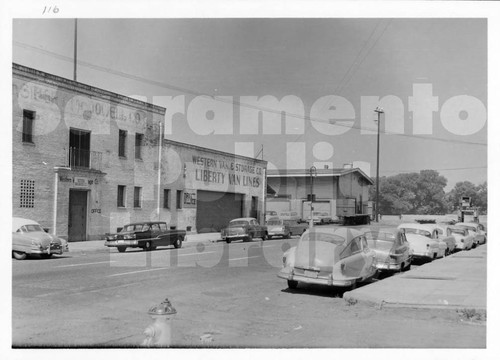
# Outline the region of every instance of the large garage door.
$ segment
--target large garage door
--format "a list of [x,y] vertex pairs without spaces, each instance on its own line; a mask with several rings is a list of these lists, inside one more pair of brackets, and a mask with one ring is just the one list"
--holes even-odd
[[242,217],[243,211],[243,195],[241,194],[204,191],[197,191],[197,204],[196,225],[198,232],[205,232],[213,229],[219,231],[228,224],[229,221],[235,218]]

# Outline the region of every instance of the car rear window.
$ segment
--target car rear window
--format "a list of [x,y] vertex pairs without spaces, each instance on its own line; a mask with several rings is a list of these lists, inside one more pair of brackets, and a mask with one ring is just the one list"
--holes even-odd
[[342,245],[345,241],[344,237],[333,234],[321,232],[310,232],[303,235],[300,241],[319,241],[331,243],[338,245]]
[[248,225],[248,221],[232,221],[231,220],[230,225],[236,225],[243,226]]
[[42,232],[44,231],[42,227],[40,225],[34,224],[23,225],[22,230],[25,232]]
[[272,221],[268,221],[267,224],[268,225],[282,225],[282,221],[280,220],[270,220]]
[[431,233],[428,231],[420,229],[410,228],[404,228],[405,233],[408,234],[416,234],[424,236],[431,238]]

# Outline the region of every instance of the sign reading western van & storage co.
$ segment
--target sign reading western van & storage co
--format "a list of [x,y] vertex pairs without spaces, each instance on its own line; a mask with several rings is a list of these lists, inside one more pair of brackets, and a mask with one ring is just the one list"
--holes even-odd
[[262,185],[262,178],[263,170],[261,167],[241,162],[237,160],[233,161],[222,160],[198,156],[193,156],[192,158],[195,169],[194,179],[201,182],[208,183],[222,184],[234,186],[242,186],[246,187],[257,188]]

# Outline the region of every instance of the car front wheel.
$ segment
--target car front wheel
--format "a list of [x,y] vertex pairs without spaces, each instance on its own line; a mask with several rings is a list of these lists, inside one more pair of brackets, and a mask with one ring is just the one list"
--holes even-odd
[[17,260],[22,260],[26,259],[27,255],[26,253],[15,251],[12,252],[14,258]]
[[151,241],[146,241],[146,242],[143,249],[146,251],[151,251],[152,249],[152,245]]
[[179,236],[174,242],[174,246],[177,250],[177,248],[181,248],[182,244],[182,240]]
[[122,253],[126,251],[126,247],[120,246],[118,247],[117,248],[120,253]]
[[296,289],[298,285],[298,281],[292,280],[287,280],[287,282],[288,288],[292,289]]

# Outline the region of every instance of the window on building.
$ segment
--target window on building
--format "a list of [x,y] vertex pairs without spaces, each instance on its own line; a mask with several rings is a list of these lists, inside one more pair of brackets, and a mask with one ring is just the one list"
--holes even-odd
[[35,117],[35,111],[23,110],[23,124],[22,137],[22,141],[28,143],[33,143],[33,124]]
[[141,148],[142,150],[143,143],[143,139],[144,135],[142,134],[136,133],[135,138],[135,159],[142,159]]
[[137,208],[141,208],[142,206],[141,202],[141,198],[142,188],[140,187],[134,187],[134,207]]
[[164,197],[163,208],[168,209],[170,209],[170,190],[168,189],[164,189]]
[[89,168],[90,164],[90,138],[91,132],[77,129],[70,129],[69,139],[70,161],[70,166],[72,167]]
[[21,180],[20,187],[20,207],[23,208],[33,208],[34,206],[35,182],[34,180]]
[[182,207],[182,190],[177,190],[176,203],[176,207],[177,209],[181,209]]
[[126,187],[122,185],[118,185],[117,198],[117,207],[125,207],[125,205]]
[[119,146],[118,153],[119,157],[126,157],[126,145],[127,131],[123,130],[119,130]]

